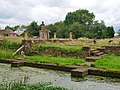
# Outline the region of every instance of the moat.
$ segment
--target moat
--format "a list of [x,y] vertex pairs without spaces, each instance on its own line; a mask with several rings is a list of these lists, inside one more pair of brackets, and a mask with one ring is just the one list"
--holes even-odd
[[76,90],[120,90],[120,79],[108,78],[98,77],[100,78],[93,76],[88,76],[83,79],[79,78],[72,78],[70,73],[66,72],[58,71],[43,69],[27,67],[14,68],[9,64],[4,64],[0,63],[0,83],[6,82],[7,80],[7,82],[15,80],[23,80],[24,78],[25,82],[29,83],[33,84],[31,83],[46,82],[51,82],[53,85],[65,87],[69,89]]

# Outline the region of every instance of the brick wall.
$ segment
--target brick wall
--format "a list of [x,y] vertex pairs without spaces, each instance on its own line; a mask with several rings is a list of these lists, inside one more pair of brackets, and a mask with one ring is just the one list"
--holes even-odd
[[120,46],[102,46],[105,48],[104,52],[108,54],[120,54]]

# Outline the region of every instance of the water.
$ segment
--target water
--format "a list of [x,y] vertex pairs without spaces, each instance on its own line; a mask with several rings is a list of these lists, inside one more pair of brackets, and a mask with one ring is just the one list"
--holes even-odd
[[99,77],[100,78],[93,76],[88,76],[84,79],[78,78],[71,78],[70,73],[66,72],[58,71],[49,70],[45,69],[41,69],[28,67],[12,68],[14,67],[11,68],[10,64],[1,64],[0,62],[0,83],[7,81],[20,80],[25,79],[27,83],[31,83],[32,85],[32,83],[45,82],[51,82],[53,85],[60,86],[70,89],[75,90],[120,90],[120,79],[115,79]]

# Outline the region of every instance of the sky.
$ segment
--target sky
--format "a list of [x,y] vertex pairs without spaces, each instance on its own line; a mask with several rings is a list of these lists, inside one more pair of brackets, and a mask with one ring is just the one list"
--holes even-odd
[[120,27],[120,8],[119,10],[120,4],[120,0],[0,0],[0,27],[3,28],[7,25],[13,26],[18,25],[28,25],[33,21],[37,21],[40,25],[43,20],[48,26],[48,24],[52,24],[59,21],[63,21],[68,12],[72,12],[77,10],[80,9],[86,9],[90,11],[90,13],[92,12],[95,14],[96,20],[104,20],[106,25],[109,26],[114,26],[116,32]]

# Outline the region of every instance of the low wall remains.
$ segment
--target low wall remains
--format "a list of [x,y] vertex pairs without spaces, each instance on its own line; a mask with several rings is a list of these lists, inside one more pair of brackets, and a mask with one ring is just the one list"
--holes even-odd
[[1,60],[0,59],[0,63],[6,63],[11,64],[11,66],[15,67],[26,66],[40,68],[49,69],[58,70],[71,72],[71,75],[76,76],[82,77],[88,75],[93,75],[102,76],[109,77],[120,78],[120,72],[117,72],[109,71],[97,68],[93,68],[91,67],[87,69],[86,67],[86,69],[82,68],[80,67],[82,66],[60,66],[56,64],[44,63],[37,63],[28,61],[20,60],[8,60],[10,59],[4,60],[5,59]]
[[104,50],[105,48],[104,52],[108,54],[120,54],[120,46],[103,46]]
[[70,41],[69,39],[65,39],[61,40],[57,39],[59,40],[55,39],[57,40],[52,39],[54,40],[51,39],[47,40],[41,40],[37,39],[39,40],[22,40],[22,44],[26,44],[30,42],[32,43],[30,44],[37,44],[47,42],[51,42],[55,43],[59,42],[57,43],[62,43]]
[[89,57],[91,54],[91,48],[88,46],[84,46],[82,49],[82,55],[81,56],[85,58],[85,57]]
[[97,68],[89,68],[88,71],[89,75],[95,75],[100,76],[111,77],[116,78],[120,78],[120,72],[117,72],[109,71]]
[[[101,52],[103,52],[107,54],[120,54],[120,46],[103,46],[100,48],[95,49]],[[88,46],[86,46],[82,48],[82,53],[83,57],[89,57],[91,54],[91,48]]]

